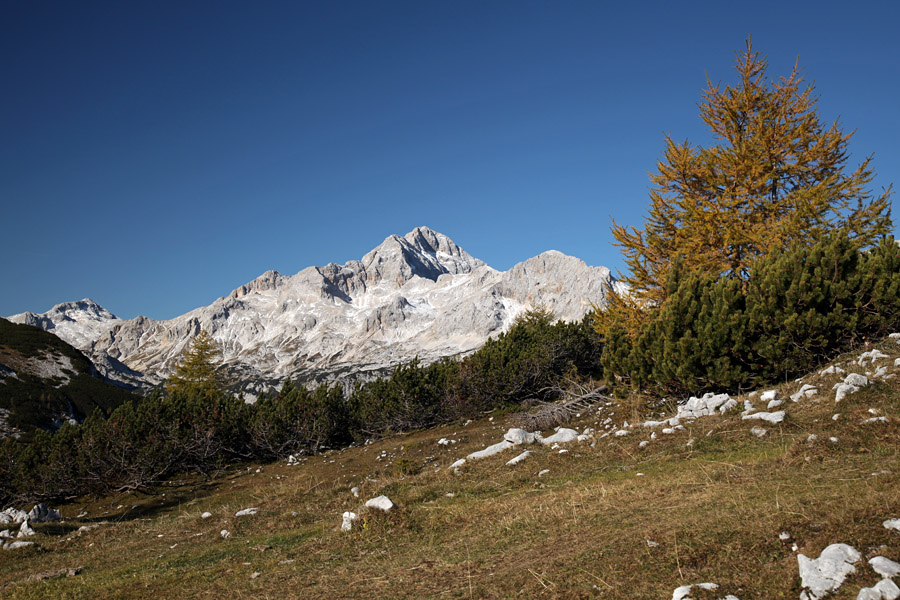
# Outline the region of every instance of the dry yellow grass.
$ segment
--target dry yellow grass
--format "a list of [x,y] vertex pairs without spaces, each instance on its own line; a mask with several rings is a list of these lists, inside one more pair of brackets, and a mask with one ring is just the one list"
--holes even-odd
[[[900,384],[896,379],[870,386],[835,405],[830,387],[838,377],[824,377],[819,400],[787,405],[788,418],[759,439],[748,432],[759,422],[741,421],[739,414],[698,419],[676,434],[662,435],[643,450],[637,444],[649,437],[649,429],[589,444],[571,444],[566,455],[542,447],[517,467],[504,466],[514,451],[466,465],[458,475],[445,468],[455,459],[502,439],[508,417],[424,431],[307,459],[300,465],[244,465],[212,481],[172,481],[152,497],[136,494],[64,504],[64,523],[39,526],[35,547],[0,553],[0,597],[7,598],[638,598],[669,598],[678,585],[711,581],[722,586],[714,595],[695,594],[695,598],[798,598],[799,582],[794,544],[811,557],[833,542],[849,543],[867,555],[880,554],[900,561],[900,534],[882,528],[882,520],[900,517]],[[875,583],[874,575],[861,567],[835,598],[854,598],[860,586]],[[391,514],[376,514],[361,507],[365,500],[383,492],[399,505]],[[78,576],[28,580],[34,573],[83,566]],[[351,533],[339,532],[342,511],[356,511],[363,517]],[[871,408],[891,418],[888,424],[862,425]],[[251,505],[260,509],[257,515],[235,519],[234,512]],[[596,426],[594,414],[583,416],[574,427]],[[900,356],[900,344],[887,342],[881,346],[893,356]],[[800,386],[793,382],[780,388],[785,397]],[[459,441],[446,447],[435,443],[443,436]],[[75,529],[106,522],[79,535]],[[781,531],[791,532],[791,541],[778,540]],[[352,486],[360,487],[360,499],[349,494]],[[416,475],[399,476],[413,464]]]

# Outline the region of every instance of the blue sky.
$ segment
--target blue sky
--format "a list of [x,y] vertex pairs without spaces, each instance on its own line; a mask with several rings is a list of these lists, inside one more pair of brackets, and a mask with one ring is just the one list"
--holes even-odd
[[550,248],[574,255],[593,265],[623,266],[609,231],[610,219],[639,226],[647,206],[648,175],[662,152],[664,134],[702,144],[709,140],[696,111],[705,80],[732,82],[734,53],[751,33],[755,48],[769,56],[771,76],[787,75],[797,57],[818,90],[821,116],[857,132],[850,145],[852,166],[873,153],[877,190],[899,180],[900,4],[893,2],[756,2],[750,5],[727,2],[416,2],[6,2],[0,14],[0,190],[0,315],[46,310],[58,302],[91,297],[121,317],[169,318],[210,302],[271,268],[290,275],[307,266],[356,259],[388,237],[424,224],[446,234],[472,254],[501,270]]

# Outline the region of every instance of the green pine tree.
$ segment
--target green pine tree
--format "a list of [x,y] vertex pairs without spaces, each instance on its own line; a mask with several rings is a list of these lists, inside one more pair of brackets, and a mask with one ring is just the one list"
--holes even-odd
[[206,331],[202,330],[193,340],[190,348],[186,350],[180,363],[175,367],[175,371],[166,382],[166,389],[169,393],[180,392],[207,397],[211,397],[224,391],[224,382],[217,369],[216,363],[220,357],[220,353],[215,341]]

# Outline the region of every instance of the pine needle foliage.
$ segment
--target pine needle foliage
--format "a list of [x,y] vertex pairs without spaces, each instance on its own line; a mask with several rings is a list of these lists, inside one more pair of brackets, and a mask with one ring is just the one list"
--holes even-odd
[[212,397],[222,392],[224,388],[224,382],[217,369],[217,362],[220,356],[220,352],[215,341],[205,330],[201,330],[199,334],[193,339],[190,348],[186,350],[182,359],[166,383],[166,390],[171,394],[176,392],[207,397]]
[[683,269],[708,273],[715,277],[747,280],[753,264],[770,251],[784,251],[795,243],[810,245],[830,231],[840,230],[864,247],[891,231],[889,188],[876,197],[867,189],[873,178],[870,156],[857,167],[848,171],[848,143],[854,133],[844,133],[838,121],[826,126],[818,114],[813,85],[807,84],[797,64],[788,76],[775,80],[766,79],[767,59],[754,51],[749,38],[743,51],[736,52],[737,85],[709,84],[699,105],[701,118],[717,143],[707,148],[666,137],[664,153],[651,177],[650,207],[643,228],[627,227],[613,222],[612,231],[630,272],[621,277],[645,306],[655,306],[667,296],[666,278],[676,263]]
[[810,247],[796,241],[787,251],[771,253],[756,263],[752,279],[747,283],[686,269],[677,261],[667,275],[667,299],[632,333],[632,322],[610,320],[602,360],[606,374],[629,383],[633,388],[656,395],[674,394],[681,396],[709,391],[739,391],[766,383],[790,379],[854,346],[882,337],[900,327],[900,248],[890,235],[865,251],[845,232],[834,232]]

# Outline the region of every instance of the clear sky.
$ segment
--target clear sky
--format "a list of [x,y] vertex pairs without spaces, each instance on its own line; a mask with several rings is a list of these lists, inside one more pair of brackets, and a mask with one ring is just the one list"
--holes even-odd
[[357,259],[392,233],[403,234],[422,224],[446,234],[475,256],[501,270],[551,248],[615,270],[623,265],[609,233],[610,218],[639,226],[647,205],[648,175],[662,152],[664,133],[701,144],[709,140],[696,111],[707,73],[713,81],[733,82],[734,53],[751,33],[755,48],[769,56],[771,76],[786,75],[798,57],[820,94],[820,115],[857,132],[850,145],[852,165],[874,153],[875,190],[900,180],[900,2],[582,2],[468,1],[139,2],[41,1],[4,2],[0,21],[0,315],[46,310],[56,303],[90,297],[122,317],[170,318],[209,303],[271,268],[290,275],[307,266]]

